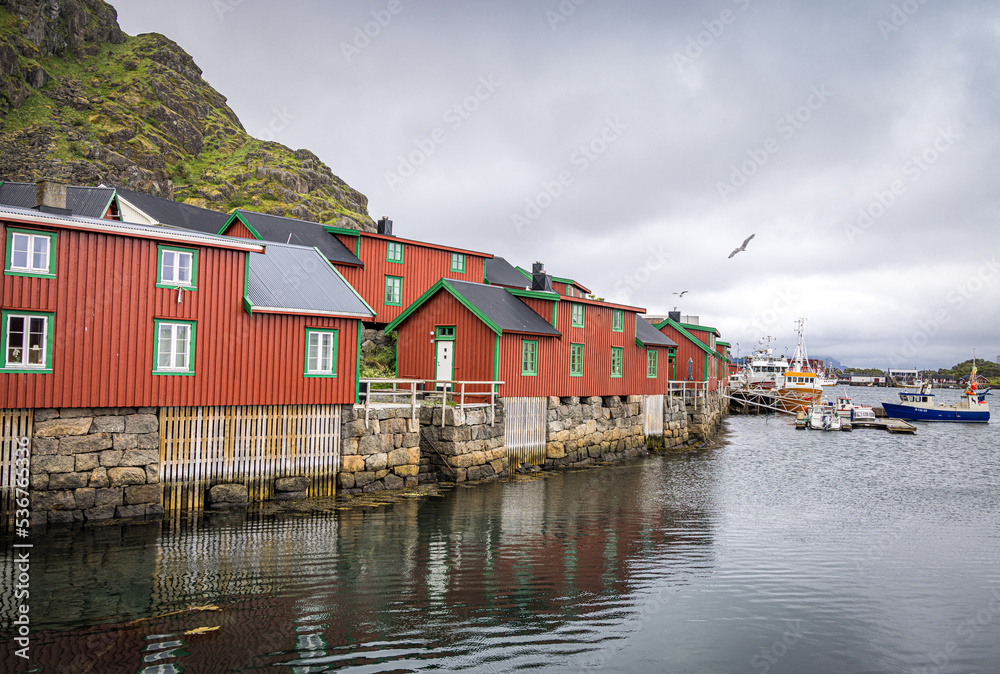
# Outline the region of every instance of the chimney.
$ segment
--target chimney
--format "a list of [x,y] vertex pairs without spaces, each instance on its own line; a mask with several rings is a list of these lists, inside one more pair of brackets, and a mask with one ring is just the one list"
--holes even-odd
[[72,211],[67,208],[67,187],[65,183],[50,179],[44,179],[36,183],[36,204],[34,208],[42,212],[60,215],[71,215]]
[[552,277],[547,274],[544,269],[544,265],[540,262],[534,262],[532,269],[532,284],[531,289],[534,291],[544,291],[553,292],[552,281]]
[[392,221],[387,216],[383,216],[377,223],[377,233],[383,235],[392,236]]
[[681,315],[680,311],[668,311],[668,318],[675,322],[680,323]]

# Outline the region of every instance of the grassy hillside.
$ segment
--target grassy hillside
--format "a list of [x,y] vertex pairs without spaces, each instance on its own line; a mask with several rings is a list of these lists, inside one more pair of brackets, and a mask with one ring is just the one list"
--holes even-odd
[[59,21],[39,20],[39,13],[47,10],[27,1],[0,0],[0,93],[0,179],[33,181],[40,177],[58,177],[75,184],[115,184],[225,212],[237,207],[362,229],[375,229],[367,210],[367,198],[340,179],[311,152],[251,138],[224,98],[201,78],[202,71],[179,45],[157,33],[130,37],[119,31],[113,9],[100,0],[71,0],[58,5]]

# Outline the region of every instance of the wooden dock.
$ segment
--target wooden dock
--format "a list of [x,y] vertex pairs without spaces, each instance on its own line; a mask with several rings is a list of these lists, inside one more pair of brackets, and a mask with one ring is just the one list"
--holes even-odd
[[917,430],[915,426],[903,420],[890,418],[881,418],[871,421],[862,421],[856,420],[852,422],[853,428],[878,428],[886,430],[891,433],[906,434],[915,434]]

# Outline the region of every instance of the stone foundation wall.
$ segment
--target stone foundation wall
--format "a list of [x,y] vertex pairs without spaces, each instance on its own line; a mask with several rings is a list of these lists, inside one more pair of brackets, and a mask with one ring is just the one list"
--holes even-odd
[[159,424],[156,408],[83,408],[79,409],[40,409],[35,411],[31,444],[31,489],[32,524],[67,523],[99,520],[156,517],[163,515],[159,479]]
[[363,409],[346,406],[342,410],[341,461],[338,477],[338,493],[347,494],[416,486],[421,465],[421,458],[419,434],[419,421],[410,419],[410,409],[379,409],[370,411],[368,425],[366,426]]
[[664,400],[663,439],[663,447],[667,449],[674,449],[688,445],[692,440],[689,429],[687,407],[682,399],[665,396]]
[[696,406],[692,401],[687,403],[687,424],[690,435],[701,441],[705,441],[711,438],[718,430],[727,413],[726,403],[720,391],[707,392],[706,398],[699,400]]
[[569,398],[548,397],[547,443],[545,467],[580,466],[590,464],[596,460],[613,461],[646,454],[647,450],[643,429],[642,396]]
[[[423,452],[420,477],[421,482],[447,481],[460,482],[471,480],[495,479],[509,475],[509,466],[504,439],[504,412],[502,403],[497,401],[495,422],[491,424],[491,412],[487,409],[461,409],[453,407],[425,407],[420,410],[420,419],[422,426],[421,448]],[[442,413],[445,417],[442,427]]]

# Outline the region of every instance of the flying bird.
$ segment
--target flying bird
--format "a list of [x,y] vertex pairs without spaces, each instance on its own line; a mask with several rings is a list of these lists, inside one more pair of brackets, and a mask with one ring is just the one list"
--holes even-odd
[[679,293],[677,292],[671,293],[680,297],[682,297],[689,291],[687,290],[686,290]]
[[752,234],[744,240],[741,246],[732,251],[728,257],[730,259],[740,252],[745,251],[748,243],[754,238],[755,234]]

